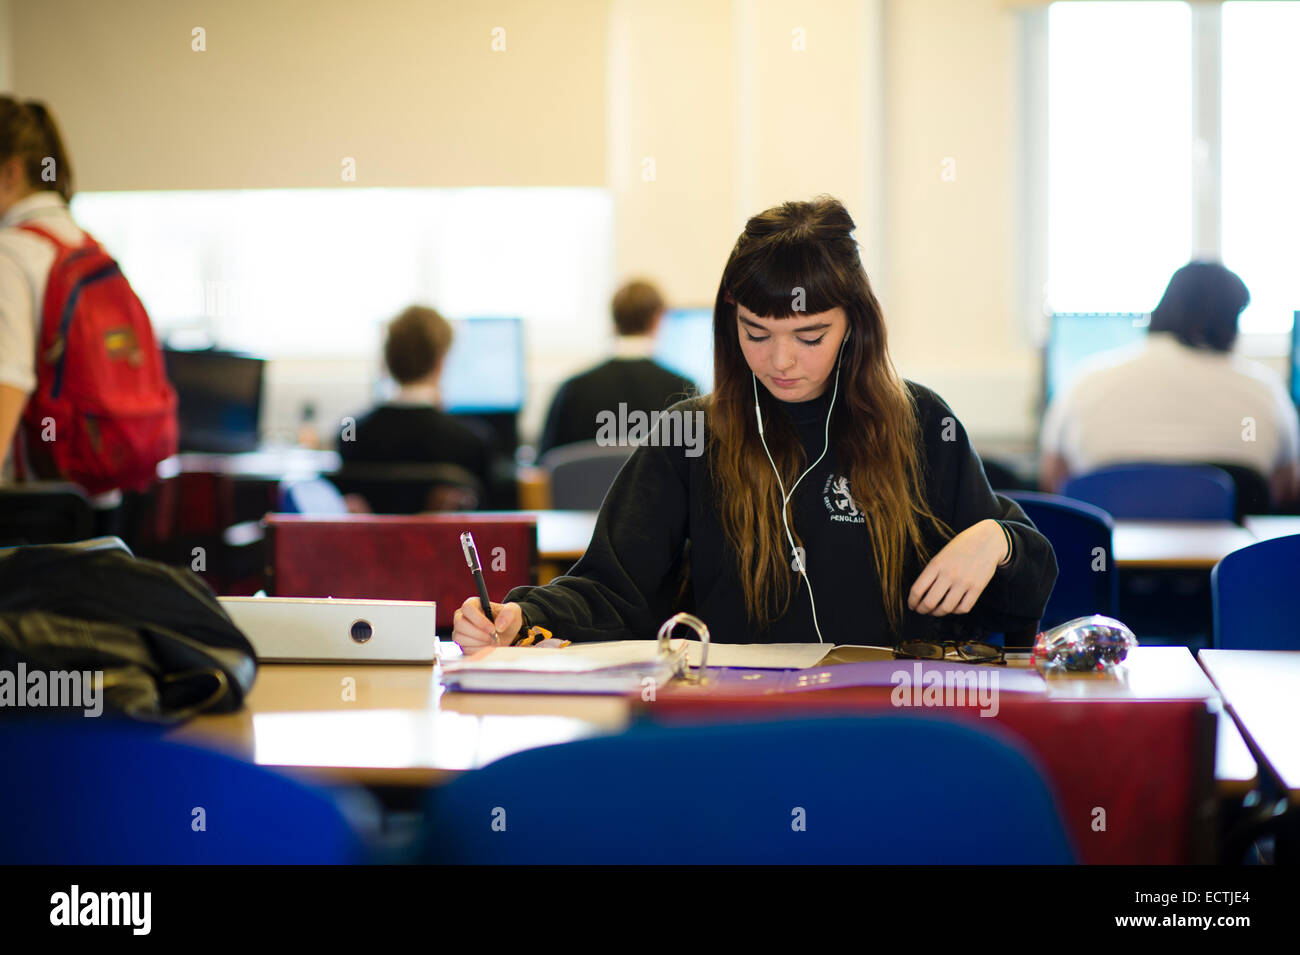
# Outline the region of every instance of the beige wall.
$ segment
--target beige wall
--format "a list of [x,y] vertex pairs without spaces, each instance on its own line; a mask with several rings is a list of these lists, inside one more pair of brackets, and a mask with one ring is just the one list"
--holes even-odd
[[[1021,440],[1032,436],[1039,361],[1018,313],[1016,21],[1000,0],[755,0],[673,0],[665,5],[613,0],[611,16],[610,182],[616,196],[618,270],[658,276],[673,299],[683,304],[711,304],[722,265],[747,216],[778,202],[826,192],[842,199],[856,219],[863,258],[890,323],[892,349],[903,373],[936,387],[973,431],[983,436]],[[646,155],[656,158],[656,181],[641,182],[639,164]],[[943,178],[947,158],[956,178]]]
[[610,7],[608,114],[608,183],[615,198],[615,280],[643,273],[659,282],[669,299],[681,305],[711,305],[722,265],[735,237],[735,166],[739,148],[732,130],[735,106],[734,51],[731,6],[724,0],[612,0]]
[[[1017,313],[1017,91],[1015,18],[1001,0],[569,0],[480,4],[395,0],[366,5],[342,0],[226,0],[222,2],[11,0],[16,51],[12,73],[16,90],[54,103],[77,158],[79,185],[84,189],[229,188],[338,185],[342,156],[354,156],[360,185],[608,185],[615,199],[615,281],[635,273],[653,276],[678,305],[711,304],[723,262],[747,216],[781,200],[828,192],[843,199],[856,219],[865,263],[885,307],[900,370],[939,389],[976,434],[1028,437],[1038,364]],[[589,358],[572,353],[547,359],[552,376]],[[506,53],[491,52],[492,27],[506,26]],[[207,29],[207,52],[190,50],[194,26]],[[955,160],[955,182],[942,179],[944,159]],[[593,328],[593,351],[605,334]]]
[[[355,158],[358,186],[537,185],[601,185],[605,176],[604,95],[606,4],[603,0],[565,0],[559,17],[555,5],[506,0],[489,5],[451,0],[220,0],[13,0],[15,43],[14,84],[21,93],[50,100],[76,150],[79,186],[87,190],[319,187],[341,184],[343,157]],[[192,29],[204,28],[206,51],[193,51]],[[493,30],[504,27],[505,51],[493,52]]]
[[[684,305],[712,305],[723,264],[747,217],[777,202],[826,192],[843,199],[860,224],[868,264],[877,253],[879,150],[880,57],[873,51],[880,4],[871,0],[823,0],[814,4],[781,0],[672,0],[653,4],[638,0],[613,0],[611,7],[610,87],[610,184],[617,202],[617,267],[622,276],[641,271],[660,278],[671,299]],[[653,180],[647,180],[647,160],[653,160]]]
[[10,0],[0,0],[0,90],[8,90],[13,87],[12,68],[12,24]]
[[[1028,436],[1033,432],[1039,358],[1028,340],[1017,287],[1018,149],[1016,19],[1001,0],[891,0],[885,17],[888,58],[886,143],[888,205],[884,229],[889,250],[887,310],[893,351],[903,372],[937,388],[971,430],[993,437]],[[945,179],[945,169],[955,171],[955,178]]]

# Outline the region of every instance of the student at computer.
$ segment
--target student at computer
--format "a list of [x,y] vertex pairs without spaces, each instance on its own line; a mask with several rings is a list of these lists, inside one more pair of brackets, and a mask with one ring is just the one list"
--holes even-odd
[[538,453],[542,454],[558,446],[596,440],[602,411],[618,415],[620,404],[626,404],[628,412],[659,413],[677,400],[697,393],[697,387],[691,380],[658,364],[653,358],[656,332],[664,314],[664,302],[658,290],[648,282],[639,280],[626,283],[612,298],[611,309],[617,335],[614,356],[601,364],[565,381],[553,397],[539,443]]
[[[751,217],[725,265],[715,304],[716,391],[677,404],[660,421],[659,438],[637,448],[605,499],[588,550],[568,574],[544,586],[515,588],[495,608],[495,625],[486,620],[474,596],[455,613],[455,639],[467,648],[513,641],[522,626],[541,626],[570,641],[651,637],[676,608],[684,577],[687,604],[719,641],[894,645],[901,639],[968,638],[996,632],[1023,632],[1036,626],[1057,576],[1052,548],[1013,501],[994,495],[963,427],[945,403],[926,387],[900,379],[887,351],[885,321],[860,260],[853,222],[840,202],[825,197],[809,202],[791,202]],[[687,432],[672,414],[698,415],[708,428],[703,446],[673,438]]]
[[1280,379],[1264,366],[1232,353],[1238,332],[1238,316],[1251,300],[1242,279],[1218,263],[1196,261],[1176,270],[1151,317],[1146,340],[1139,346],[1101,357],[1079,371],[1069,388],[1052,402],[1044,417],[1040,440],[1040,483],[1044,490],[1057,491],[1070,476],[1112,465],[1131,462],[1217,463],[1250,467],[1270,482],[1274,504],[1293,499],[1300,493],[1300,439],[1296,411]]
[[[453,328],[433,307],[410,306],[388,324],[383,353],[388,372],[399,388],[397,394],[356,421],[354,430],[342,428],[338,448],[345,465],[373,465],[457,465],[477,479],[484,494],[490,488],[493,452],[487,439],[440,408],[439,382],[444,361],[452,345]],[[381,514],[446,509],[422,494],[413,506],[409,489],[393,485],[387,491],[371,486],[365,493],[371,509]],[[470,509],[483,503],[466,500],[454,509]]]

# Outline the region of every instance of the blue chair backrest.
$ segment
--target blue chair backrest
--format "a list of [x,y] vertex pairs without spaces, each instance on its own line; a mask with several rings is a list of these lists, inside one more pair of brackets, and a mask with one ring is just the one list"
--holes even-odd
[[1058,575],[1040,623],[1040,629],[1045,630],[1076,617],[1098,613],[1114,616],[1118,613],[1118,572],[1113,559],[1113,521],[1108,513],[1093,505],[1055,495],[1033,492],[1002,492],[1016,501],[1052,546],[1057,559]]
[[634,726],[627,733],[525,751],[469,773],[430,794],[428,858],[434,862],[644,864],[669,863],[1069,863],[1074,857],[1055,804],[1043,777],[1020,748],[986,727],[974,728],[934,717],[875,716],[689,727]]
[[1198,465],[1140,464],[1104,468],[1069,479],[1061,490],[1062,495],[1092,504],[1105,510],[1115,519],[1152,520],[1233,520],[1235,516],[1235,488],[1231,477],[1219,468]]
[[317,478],[282,483],[278,497],[278,512],[283,513],[294,513],[321,516],[331,516],[348,514],[348,510],[344,497],[334,484],[323,478]]
[[330,795],[252,764],[218,752],[161,740],[158,728],[122,724],[107,716],[96,719],[14,719],[0,722],[0,761],[13,772],[0,790],[0,864],[116,865],[155,864],[325,864],[365,862],[364,846]]
[[1228,649],[1277,650],[1300,650],[1300,539],[1300,535],[1291,535],[1258,542],[1228,554],[1211,571],[1214,626],[1214,647]]

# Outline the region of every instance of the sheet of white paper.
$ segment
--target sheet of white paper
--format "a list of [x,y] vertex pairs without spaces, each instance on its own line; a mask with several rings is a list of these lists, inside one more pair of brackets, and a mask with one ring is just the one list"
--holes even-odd
[[[444,667],[449,671],[459,668],[479,670],[508,670],[522,672],[583,672],[644,662],[655,658],[655,640],[632,640],[578,644],[562,649],[523,647],[497,648],[482,657],[470,653],[461,659],[444,659]],[[817,666],[834,647],[828,644],[800,643],[796,644],[710,644],[708,666],[756,669],[805,669]],[[686,643],[689,665],[699,667],[701,654],[700,641],[673,639],[674,647]],[[892,656],[887,650],[879,650],[878,657],[887,660]],[[877,657],[864,654],[864,659]]]
[[[816,666],[832,647],[828,644],[801,644],[710,644],[707,662],[710,667],[731,667],[757,669],[803,669]],[[700,664],[702,646],[699,641],[687,640],[688,663],[697,668]]]

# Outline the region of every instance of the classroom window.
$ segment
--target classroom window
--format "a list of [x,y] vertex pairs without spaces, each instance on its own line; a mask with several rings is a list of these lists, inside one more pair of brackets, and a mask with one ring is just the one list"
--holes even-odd
[[[1155,306],[1171,273],[1194,256],[1219,258],[1245,280],[1254,299],[1240,320],[1244,334],[1287,332],[1300,302],[1300,184],[1291,167],[1300,145],[1300,129],[1290,119],[1300,95],[1300,75],[1294,68],[1295,37],[1300,36],[1300,2],[1225,2],[1221,6],[1160,2],[1054,3],[1046,14],[1046,128],[1027,127],[1030,136],[1045,144],[1046,258],[1042,279],[1048,312],[1146,312]],[[1038,83],[1045,79],[1031,69],[1025,82]]]
[[612,281],[613,209],[607,190],[592,188],[379,189],[375,188],[79,194],[72,205],[76,219],[117,257],[163,336],[189,331],[225,347],[250,351],[269,357],[350,357],[377,355],[384,322],[412,302],[431,303],[450,318],[497,315],[522,317],[530,339],[553,349],[588,347],[592,328],[603,328]]
[[1188,260],[1192,241],[1190,193],[1191,96],[1190,15],[1187,3],[1055,3],[1049,10],[1048,176],[1048,298],[1052,312],[1143,311],[1153,307],[1169,275]]
[[1266,331],[1286,330],[1300,304],[1300,184],[1296,169],[1296,157],[1300,155],[1300,124],[1295,121],[1300,102],[1300,74],[1296,62],[1300,33],[1300,3],[1258,2],[1225,2],[1222,13],[1223,193],[1223,253],[1225,263],[1238,272],[1251,291],[1253,301],[1241,317],[1242,329]]

